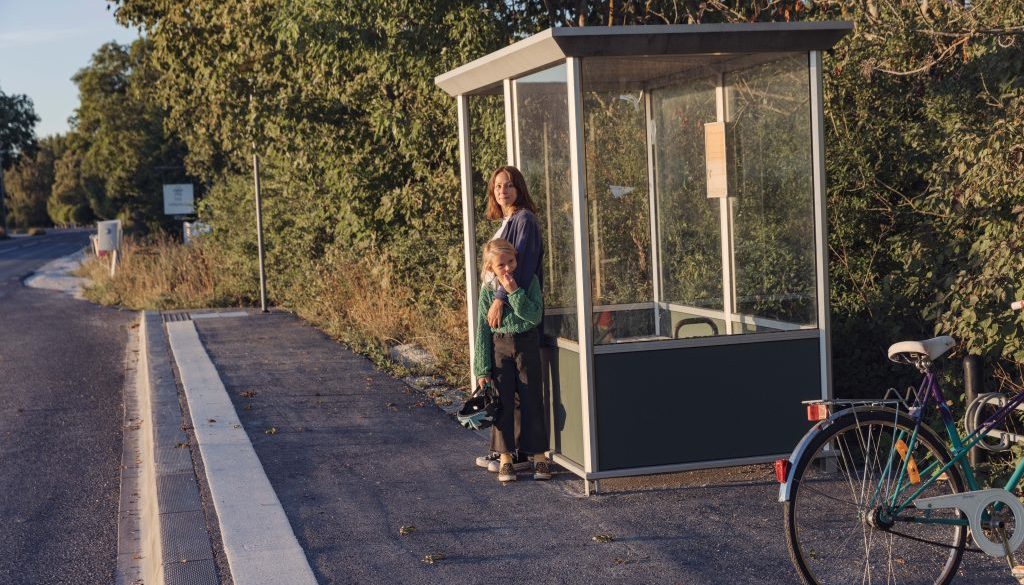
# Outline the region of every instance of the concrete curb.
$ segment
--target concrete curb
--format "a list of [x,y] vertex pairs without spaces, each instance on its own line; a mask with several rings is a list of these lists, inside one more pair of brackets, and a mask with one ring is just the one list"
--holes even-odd
[[144,581],[148,584],[178,584],[215,585],[219,582],[187,436],[182,427],[183,418],[170,359],[170,349],[160,313],[147,311],[140,318],[140,364],[139,407],[142,414],[142,471],[139,484],[143,503],[141,520],[143,568]]
[[243,426],[216,368],[206,352],[193,320],[169,321],[165,327],[187,400],[198,449],[201,454],[211,501],[215,507],[224,549],[234,583],[252,585],[276,583],[293,585],[317,583],[313,571]]

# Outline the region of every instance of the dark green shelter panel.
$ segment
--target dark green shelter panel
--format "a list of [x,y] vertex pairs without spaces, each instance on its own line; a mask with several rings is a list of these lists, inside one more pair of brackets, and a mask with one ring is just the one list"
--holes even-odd
[[821,397],[819,341],[815,338],[651,351],[597,354],[594,362],[599,471],[669,465],[789,453],[809,427],[801,401]]
[[546,402],[549,406],[549,443],[551,448],[583,467],[583,433],[578,354],[571,350],[555,347],[545,347],[542,353],[545,363],[546,378],[545,389]]

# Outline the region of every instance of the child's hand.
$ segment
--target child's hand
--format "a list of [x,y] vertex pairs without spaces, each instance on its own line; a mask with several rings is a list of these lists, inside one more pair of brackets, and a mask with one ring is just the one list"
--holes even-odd
[[493,329],[500,327],[502,316],[503,307],[504,303],[499,299],[495,299],[487,314],[487,321],[489,326]]
[[512,293],[519,288],[511,272],[508,272],[497,276],[502,286],[508,293]]
[[490,378],[486,377],[482,377],[477,379],[478,388],[481,389],[483,388],[485,384],[492,384],[493,386],[493,380]]

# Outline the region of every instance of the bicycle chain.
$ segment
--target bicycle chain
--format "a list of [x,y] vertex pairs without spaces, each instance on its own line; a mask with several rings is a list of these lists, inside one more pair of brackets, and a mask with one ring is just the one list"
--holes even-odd
[[[886,532],[918,542],[944,548],[955,549],[959,547],[951,545],[937,542],[912,536],[908,534],[901,533],[893,530],[887,530]],[[981,549],[972,547],[965,545],[964,552],[985,553]]]

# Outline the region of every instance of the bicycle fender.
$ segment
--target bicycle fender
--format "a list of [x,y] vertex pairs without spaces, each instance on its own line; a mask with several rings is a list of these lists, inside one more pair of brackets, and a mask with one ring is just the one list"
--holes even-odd
[[824,420],[817,423],[807,432],[796,446],[789,458],[790,466],[786,481],[780,485],[778,501],[782,503],[789,501],[791,496],[793,481],[797,468],[797,463],[803,458],[810,443],[822,432],[827,429],[839,419],[852,414],[855,410],[861,412],[877,411],[889,413],[896,415],[897,411],[893,409],[884,407],[850,407],[834,413]]

